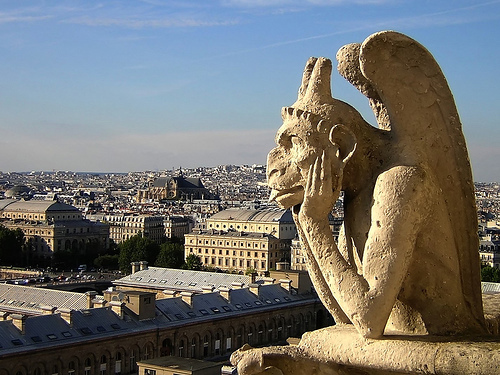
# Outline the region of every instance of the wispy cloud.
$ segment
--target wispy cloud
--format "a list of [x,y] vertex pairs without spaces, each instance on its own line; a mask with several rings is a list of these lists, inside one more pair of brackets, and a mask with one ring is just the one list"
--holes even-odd
[[161,28],[184,27],[203,27],[224,26],[233,25],[238,22],[234,20],[225,21],[209,20],[198,19],[188,17],[170,18],[167,17],[163,18],[148,19],[134,18],[124,18],[102,17],[81,16],[67,19],[61,22],[68,23],[79,24],[89,26],[114,26],[137,29],[148,28]]
[[307,1],[301,0],[222,0],[221,3],[223,6],[232,7],[257,8],[262,7],[266,8],[288,6],[298,6],[302,7],[311,6],[328,6],[351,5],[356,4],[360,5],[365,4],[376,5],[380,4],[394,3],[395,0],[305,0]]
[[7,12],[0,12],[0,24],[13,23],[29,22],[33,22],[45,20],[53,18],[53,15],[48,14],[44,14],[40,12],[39,8],[22,8],[14,10]]

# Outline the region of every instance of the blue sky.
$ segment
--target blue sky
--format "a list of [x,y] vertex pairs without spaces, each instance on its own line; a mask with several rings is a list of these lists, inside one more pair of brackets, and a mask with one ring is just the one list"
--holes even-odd
[[[408,1],[396,0],[204,0],[80,1],[0,0],[0,171],[57,170],[117,172],[170,169],[174,167],[213,166],[221,164],[264,164],[267,153],[273,146],[275,132],[281,123],[280,108],[294,103],[305,61],[311,56],[323,56],[334,59],[337,50],[346,43],[361,42],[373,32],[390,29],[406,33],[426,46],[440,63],[455,96],[469,148],[476,181],[500,181],[499,79],[500,1],[431,0]],[[373,124],[373,119],[365,99],[335,72],[332,82],[334,96],[352,104]]]

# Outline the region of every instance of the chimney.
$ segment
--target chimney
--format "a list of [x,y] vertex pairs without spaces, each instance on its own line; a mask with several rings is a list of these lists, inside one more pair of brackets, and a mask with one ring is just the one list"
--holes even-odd
[[61,318],[65,320],[72,328],[73,325],[73,316],[74,310],[73,310],[66,308],[60,308],[57,310],[60,314]]
[[105,307],[105,306],[107,302],[105,299],[99,298],[100,299],[96,298],[91,301],[91,302],[94,308],[100,308]]
[[232,285],[233,289],[242,289],[244,285],[244,283],[234,282],[230,285]]
[[25,333],[25,329],[26,321],[27,316],[22,315],[18,314],[11,314],[10,317],[12,320],[12,322],[16,328],[20,330],[23,335]]
[[88,309],[93,307],[93,302],[92,302],[95,298],[97,296],[97,292],[93,291],[88,291],[85,293],[86,297],[86,308]]
[[204,294],[208,293],[212,293],[213,292],[215,288],[212,286],[203,286],[202,289]]
[[290,270],[290,263],[286,262],[277,262],[276,265],[276,269],[277,271]]
[[288,279],[280,279],[279,282],[281,287],[283,288],[290,293],[291,291],[291,286],[292,280]]
[[258,273],[254,272],[250,274],[251,278],[251,283],[255,283],[256,281],[257,274]]
[[161,293],[166,297],[164,298],[174,298],[176,293],[176,291],[170,290],[165,290]]
[[124,315],[124,307],[125,303],[123,302],[116,301],[112,301],[108,303],[108,306],[110,306],[112,311],[121,319],[123,319]]
[[193,306],[193,297],[194,293],[190,292],[182,292],[181,294],[182,300],[192,308]]
[[264,277],[263,280],[264,281],[264,285],[269,285],[274,284],[275,280],[274,278],[268,277]]
[[257,296],[259,296],[259,294],[260,284],[252,283],[253,284],[249,284],[249,291]]
[[230,302],[230,299],[231,289],[223,287],[222,287],[218,289],[221,297],[225,299],[228,302]]
[[139,272],[139,266],[140,266],[139,262],[131,262],[132,271],[131,273],[133,274],[137,272],[138,270]]
[[57,308],[58,307],[48,306],[41,306],[42,312],[43,310],[43,315],[50,315],[54,313]]
[[144,270],[148,270],[148,262],[146,261],[140,261],[139,263],[140,271]]

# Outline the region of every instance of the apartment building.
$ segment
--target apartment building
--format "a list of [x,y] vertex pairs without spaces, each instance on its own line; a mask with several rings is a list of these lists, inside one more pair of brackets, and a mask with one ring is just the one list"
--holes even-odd
[[204,265],[223,270],[244,272],[250,270],[262,273],[269,270],[278,268],[278,263],[290,261],[290,249],[291,239],[295,237],[297,233],[290,211],[276,208],[232,208],[219,212],[206,220],[206,229],[195,228],[191,233],[185,235],[185,256],[192,254],[200,257]]
[[48,258],[56,251],[73,249],[83,253],[88,249],[98,247],[109,248],[109,225],[84,219],[82,214],[76,207],[53,200],[35,199],[28,200],[4,199],[0,201],[0,224],[11,229],[21,228],[27,240],[38,254]]

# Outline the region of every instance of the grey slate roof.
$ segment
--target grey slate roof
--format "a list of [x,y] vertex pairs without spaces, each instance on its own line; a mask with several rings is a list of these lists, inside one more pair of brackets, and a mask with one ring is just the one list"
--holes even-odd
[[43,212],[71,211],[80,212],[76,207],[63,203],[57,201],[45,200],[30,200],[26,201],[22,200],[15,200],[9,204],[2,207],[0,205],[0,209],[6,209],[10,211],[16,211],[20,212],[25,211],[34,212],[38,212],[45,213]]
[[231,287],[232,283],[243,283],[246,287],[251,281],[249,276],[233,274],[186,270],[155,267],[150,267],[146,270],[143,270],[114,281],[113,284],[121,286],[131,286],[162,290],[174,290],[181,291],[202,292],[204,287],[213,287],[216,289],[223,287]]
[[301,305],[318,301],[314,295],[302,295],[290,294],[278,284],[260,285],[259,297],[245,288],[232,290],[229,302],[217,292],[193,295],[193,308],[180,297],[156,300],[156,318],[147,320],[139,321],[133,313],[128,313],[126,308],[124,319],[120,319],[109,307],[77,310],[73,312],[73,322],[71,326],[57,313],[50,315],[31,316],[26,319],[24,334],[9,321],[0,321],[0,360],[3,356],[12,355],[32,349],[70,345],[77,342],[86,342],[106,337],[115,337],[163,328],[176,327],[189,323],[228,319],[232,317]]
[[171,180],[175,181],[178,187],[183,188],[205,188],[200,178],[195,178],[173,177],[159,177],[153,181],[153,187],[166,187]]
[[40,288],[30,287],[8,284],[0,284],[0,311],[16,312],[30,314],[42,314],[42,306],[51,306],[61,308],[78,309],[82,309],[86,308],[87,298],[84,293],[79,293]]
[[219,212],[211,216],[210,220],[214,221],[219,220],[235,220],[239,221],[262,222],[278,222],[276,221],[291,223],[293,220],[290,210],[286,210],[278,208],[260,208],[256,209],[248,208],[230,208]]

